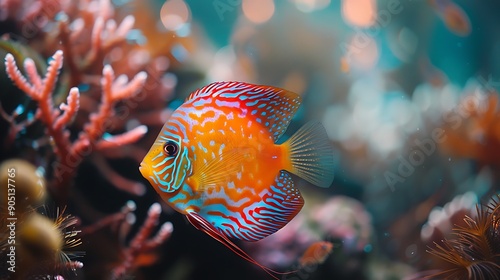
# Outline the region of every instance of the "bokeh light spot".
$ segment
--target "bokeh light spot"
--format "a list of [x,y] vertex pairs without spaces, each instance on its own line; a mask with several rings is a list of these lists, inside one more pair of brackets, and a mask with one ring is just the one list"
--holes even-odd
[[361,27],[368,27],[374,24],[377,15],[376,10],[376,4],[375,0],[342,0],[342,14],[345,21],[350,24]]
[[168,30],[174,31],[182,28],[185,24],[189,22],[191,16],[189,8],[185,2],[181,0],[168,0],[163,4],[161,8],[160,13],[161,20],[165,28]]
[[263,23],[269,20],[273,15],[275,10],[275,6],[273,0],[242,0],[242,7],[243,13],[247,19],[254,23],[259,24]]
[[307,81],[305,76],[301,72],[295,71],[291,71],[285,78],[283,82],[283,88],[289,90],[298,94],[303,94],[307,86]]
[[349,65],[362,70],[368,70],[373,68],[378,61],[380,56],[379,49],[375,40],[371,37],[366,36],[360,33],[353,36],[348,46],[348,50],[345,57],[346,61],[343,63],[348,63]]
[[297,9],[303,12],[307,13],[319,10],[321,10],[329,6],[331,2],[330,0],[292,0],[292,2],[294,2]]

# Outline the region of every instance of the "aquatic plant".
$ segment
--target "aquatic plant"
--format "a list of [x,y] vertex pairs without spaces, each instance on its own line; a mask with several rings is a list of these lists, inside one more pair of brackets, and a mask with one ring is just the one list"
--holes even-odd
[[476,206],[477,216],[473,218],[469,216],[464,217],[465,226],[457,226],[453,229],[455,238],[443,240],[440,244],[436,242],[434,247],[430,248],[428,252],[433,255],[443,260],[447,263],[446,267],[440,268],[438,272],[432,274],[429,278],[446,279],[496,279],[500,273],[500,195],[493,196],[490,203],[486,206]]

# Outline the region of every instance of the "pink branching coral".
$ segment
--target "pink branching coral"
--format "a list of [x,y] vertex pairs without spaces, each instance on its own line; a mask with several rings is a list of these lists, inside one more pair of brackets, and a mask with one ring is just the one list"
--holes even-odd
[[[173,46],[184,46],[187,50],[192,43],[191,36],[182,37],[166,35],[165,31],[150,27],[156,24],[151,7],[146,3],[133,1],[116,6],[109,0],[72,1],[30,0],[21,2],[14,0],[1,1],[0,21],[10,21],[14,23],[12,32],[4,34],[1,38],[8,40],[7,45],[15,41],[19,42],[23,46],[46,57],[51,55],[58,50],[62,50],[65,57],[65,67],[61,77],[57,91],[52,93],[53,102],[62,102],[61,97],[68,91],[66,87],[80,87],[79,110],[71,127],[71,131],[83,130],[90,138],[93,153],[90,159],[107,180],[121,190],[137,195],[142,195],[146,188],[139,182],[125,178],[113,169],[107,159],[114,158],[132,158],[139,162],[146,151],[142,146],[129,146],[125,150],[118,144],[125,143],[132,143],[144,134],[146,127],[137,125],[141,124],[151,127],[161,127],[172,111],[164,106],[171,96],[177,81],[175,75],[165,72],[175,62],[171,52]],[[141,93],[121,98],[115,109],[116,113],[108,114],[107,118],[100,117],[114,108],[112,102],[104,106],[103,78],[106,82],[110,75],[102,70],[102,65],[110,65],[118,77],[115,83],[126,82],[126,77],[134,77],[140,70],[148,74],[143,84]],[[56,172],[57,185],[68,185],[65,181],[70,179],[83,156],[76,154],[78,158],[72,158],[73,166],[64,165],[70,160],[59,160],[53,167],[60,170]],[[16,134],[32,123],[25,122],[15,123],[15,113],[11,116],[0,110],[1,115],[10,124],[9,137],[3,142],[8,148]],[[106,120],[107,132],[116,134],[131,131],[122,137],[107,138],[108,134],[93,128],[87,124],[87,114],[91,118],[98,116],[94,126],[102,129],[102,120]],[[66,151],[59,146],[55,145],[63,154],[72,156],[79,151],[89,152],[85,146],[89,145],[83,137],[73,144],[74,149]],[[61,144],[60,139],[50,138],[54,144]],[[95,142],[101,135],[108,140]],[[155,40],[160,34],[167,40]],[[37,147],[46,143],[36,142]],[[63,173],[59,180],[57,172]]]
[[[162,210],[160,204],[155,203],[150,207],[145,221],[138,230],[134,237],[127,243],[126,241],[136,220],[134,213],[136,209],[136,204],[132,201],[128,201],[119,212],[103,217],[93,224],[87,226],[82,229],[82,236],[87,236],[94,235],[99,231],[109,228],[118,236],[113,240],[118,240],[118,247],[112,247],[111,251],[117,251],[119,256],[118,262],[113,256],[111,276],[112,279],[122,279],[140,267],[150,265],[157,261],[160,253],[157,249],[168,240],[173,230],[172,223],[168,222],[163,223],[157,233],[152,235],[155,228],[157,228],[160,216]],[[105,262],[106,257],[101,256],[99,263]],[[149,259],[145,263],[144,259]]]
[[141,254],[155,250],[157,248],[169,238],[173,230],[173,225],[169,222],[164,223],[154,237],[150,238],[149,237],[157,224],[161,213],[161,208],[160,204],[156,203],[150,207],[146,220],[136,235],[131,241],[128,247],[123,250],[123,262],[112,270],[112,279],[122,279],[130,270],[134,268],[134,260]]
[[117,102],[134,96],[143,86],[147,76],[145,72],[140,72],[130,81],[124,76],[115,79],[113,70],[110,65],[105,66],[102,72],[103,76],[101,80],[102,94],[101,102],[97,113],[90,115],[90,122],[86,125],[76,141],[71,144],[69,132],[65,129],[75,116],[79,108],[80,94],[77,88],[71,88],[68,95],[66,104],[61,104],[58,110],[54,108],[51,95],[54,90],[58,75],[63,63],[63,51],[57,51],[53,56],[43,80],[38,74],[34,62],[29,58],[25,60],[24,67],[29,80],[19,71],[14,58],[11,54],[7,54],[5,61],[7,74],[16,86],[22,90],[39,105],[37,112],[35,116],[45,124],[47,132],[54,144],[57,160],[52,165],[56,182],[55,186],[60,199],[66,200],[68,186],[75,173],[75,169],[85,156],[89,155],[97,146],[103,148],[124,145],[135,141],[143,135],[146,131],[143,125],[122,134],[105,139],[101,139],[111,124],[107,121],[114,115],[114,106]]
[[[5,23],[1,39],[2,50],[8,53],[5,58],[6,72],[13,85],[26,94],[27,98],[18,94],[16,99],[10,99],[17,90],[12,87],[6,91],[6,99],[0,107],[0,114],[10,126],[7,137],[3,142],[7,155],[22,158],[33,163],[47,179],[48,196],[61,206],[67,204],[78,220],[90,225],[82,228],[82,249],[86,251],[85,274],[94,276],[106,274],[115,278],[122,278],[135,272],[138,268],[157,261],[159,254],[156,248],[168,239],[172,231],[172,224],[166,223],[157,229],[160,213],[158,204],[152,205],[145,222],[134,237],[130,235],[135,220],[133,210],[129,205],[116,214],[100,215],[100,211],[113,211],[113,203],[96,206],[86,195],[93,195],[91,188],[87,188],[78,195],[72,195],[81,191],[87,178],[87,164],[80,168],[82,162],[89,163],[102,177],[95,178],[101,183],[103,179],[115,186],[124,196],[145,194],[147,188],[131,174],[121,168],[121,163],[113,159],[129,158],[139,162],[149,147],[147,127],[153,130],[163,125],[172,111],[165,106],[172,97],[177,80],[175,75],[166,71],[183,63],[174,57],[173,48],[183,48],[188,51],[195,46],[192,36],[176,36],[175,31],[165,29],[154,15],[156,11],[145,2],[139,0],[115,2],[108,0],[25,0],[0,0],[0,22]],[[62,268],[49,272],[56,280],[66,276],[64,266],[72,270],[83,266],[79,261],[60,263]],[[95,244],[112,245],[114,250],[104,250],[109,254],[107,259],[103,259],[103,250],[93,251]],[[105,228],[117,229],[118,239]],[[119,242],[102,242],[111,236]],[[95,253],[100,255],[97,262],[93,262]],[[123,198],[118,191],[117,201]],[[40,135],[42,127],[46,133]]]

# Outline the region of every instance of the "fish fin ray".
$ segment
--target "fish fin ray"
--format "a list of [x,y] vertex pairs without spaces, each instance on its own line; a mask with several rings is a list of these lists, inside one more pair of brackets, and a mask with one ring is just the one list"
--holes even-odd
[[247,253],[242,249],[230,240],[227,236],[222,233],[216,228],[208,221],[197,213],[195,212],[187,212],[186,216],[189,222],[197,229],[205,233],[213,238],[227,247],[236,254],[245,260],[258,266],[275,279],[278,279],[275,274],[282,275],[291,274],[297,271],[283,272],[279,272],[269,268],[261,264],[255,260]]
[[198,175],[199,185],[199,191],[205,191],[218,185],[223,185],[235,179],[237,172],[241,171],[242,164],[244,161],[251,160],[255,155],[253,149],[246,147],[236,147],[224,152],[200,167]]
[[240,103],[238,107],[246,109],[248,115],[253,121],[257,122],[269,131],[275,142],[279,139],[285,131],[289,124],[291,119],[301,104],[301,98],[298,94],[276,87],[261,85],[257,85],[241,82],[215,82],[195,91],[188,97],[187,101],[192,101],[203,98],[213,97],[217,97],[222,107],[223,105],[223,101],[236,102]]
[[291,168],[290,172],[320,187],[327,188],[332,184],[334,176],[334,164],[333,149],[329,143],[330,142],[324,127],[317,121],[313,121],[306,124],[302,127],[283,144],[288,145],[290,152]]
[[270,235],[282,228],[300,211],[304,203],[302,196],[297,188],[295,188],[293,180],[288,172],[282,170],[270,187],[268,192],[262,196],[262,200],[256,202],[241,215],[245,217],[243,221],[238,221],[245,226],[235,228],[228,225],[222,229],[225,234],[231,237],[247,241],[257,241]]

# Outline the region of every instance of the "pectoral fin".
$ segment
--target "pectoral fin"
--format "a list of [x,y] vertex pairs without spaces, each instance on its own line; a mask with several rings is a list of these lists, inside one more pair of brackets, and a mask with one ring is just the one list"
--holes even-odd
[[198,173],[199,191],[205,191],[217,185],[224,185],[233,180],[238,172],[242,171],[242,167],[245,162],[252,160],[255,156],[253,151],[251,148],[241,147],[235,147],[223,152],[215,158],[209,161],[200,167]]

